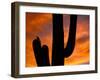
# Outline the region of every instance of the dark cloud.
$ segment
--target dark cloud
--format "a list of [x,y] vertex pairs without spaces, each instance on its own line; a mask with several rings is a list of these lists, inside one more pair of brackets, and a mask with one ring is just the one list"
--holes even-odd
[[77,39],[78,44],[79,43],[83,43],[87,41],[88,39],[89,41],[89,36],[87,35],[83,35]]

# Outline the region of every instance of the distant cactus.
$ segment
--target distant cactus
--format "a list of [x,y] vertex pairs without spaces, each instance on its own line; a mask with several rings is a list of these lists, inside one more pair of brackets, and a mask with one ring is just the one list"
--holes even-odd
[[[66,58],[70,56],[71,55],[73,51],[75,46],[76,30],[77,24],[76,26],[77,22],[77,15],[71,15],[70,18],[70,24],[69,35],[67,44],[65,50],[64,47],[64,37],[63,22],[63,15],[61,14],[53,14],[53,36],[52,51],[52,64],[50,65],[55,66],[60,65],[64,65],[64,60],[65,56]],[[42,46],[44,47],[41,47],[41,43],[39,37],[38,37],[34,40],[33,41],[33,48],[35,55],[38,66],[50,66],[49,56],[47,55],[49,55],[48,46],[44,45]]]
[[34,40],[33,41],[33,48],[35,55],[36,61],[38,66],[50,66],[48,52],[48,47],[45,45],[44,44],[41,48],[41,43],[39,37],[38,37]]

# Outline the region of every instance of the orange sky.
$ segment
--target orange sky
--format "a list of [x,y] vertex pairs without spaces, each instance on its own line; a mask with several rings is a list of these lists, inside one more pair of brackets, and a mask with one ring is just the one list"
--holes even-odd
[[[51,64],[51,59],[52,53],[51,55],[52,49],[52,16],[51,14],[43,13],[26,13],[26,67],[33,67],[37,66],[34,55],[34,52],[32,46],[32,41],[37,37],[35,36],[39,36],[39,37],[41,41],[42,45],[44,44],[48,45],[49,49],[49,54],[50,62]],[[75,48],[72,55],[68,58],[65,58],[64,63],[66,65],[71,65],[84,64],[88,64],[89,62],[89,16],[83,15],[78,15],[77,27],[76,38],[76,43]],[[64,46],[66,46],[68,35],[69,26],[70,20],[70,16],[66,14],[63,15],[64,33]]]

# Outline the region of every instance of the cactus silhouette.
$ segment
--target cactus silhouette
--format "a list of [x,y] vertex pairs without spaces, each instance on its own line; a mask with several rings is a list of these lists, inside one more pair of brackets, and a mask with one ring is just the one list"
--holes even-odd
[[48,47],[45,45],[44,44],[41,48],[41,43],[39,37],[37,37],[37,38],[33,40],[33,44],[31,45],[33,45],[33,49],[35,54],[36,61],[38,66],[50,66],[48,52]]
[[71,15],[70,18],[70,27],[69,32],[68,41],[65,49],[64,50],[64,55],[65,57],[69,57],[72,53],[74,49],[75,45],[76,32],[77,22],[77,15]]
[[52,51],[52,66],[59,65],[64,65],[64,38],[63,25],[63,15],[61,14],[53,14],[53,38]]
[[[75,46],[76,30],[77,24],[76,26],[77,22],[77,15],[71,15],[70,18],[70,26],[68,40],[67,44],[64,50],[64,37],[63,22],[63,15],[61,14],[54,14],[52,15],[53,17],[53,36],[52,51],[52,64],[50,65],[55,66],[60,65],[64,65],[64,60],[65,56],[67,58],[71,55],[73,51]],[[39,37],[38,37],[34,40],[33,41],[33,48],[35,55],[35,56],[37,63],[38,66],[50,66],[49,58],[48,56],[49,52],[48,50],[48,46],[44,45],[41,47],[41,43]]]
[[71,15],[70,18],[70,23],[69,36],[67,45],[65,49],[64,48],[64,40],[63,25],[63,15],[61,14],[53,14],[53,44],[52,48],[53,46],[52,55],[52,66],[63,65],[64,65],[64,60],[65,56],[66,58],[70,56],[72,53],[74,49],[75,43],[76,31],[77,17],[76,15]]
[[70,18],[70,26],[69,33],[68,42],[65,49],[64,48],[64,39],[63,24],[63,15],[61,14],[53,14],[53,43],[52,48],[53,46],[52,55],[52,66],[60,65],[64,65],[64,60],[65,56],[66,58],[70,56],[72,53],[74,49],[75,45],[76,31],[76,29],[77,25],[76,27],[77,21],[77,16],[75,15],[71,15]]

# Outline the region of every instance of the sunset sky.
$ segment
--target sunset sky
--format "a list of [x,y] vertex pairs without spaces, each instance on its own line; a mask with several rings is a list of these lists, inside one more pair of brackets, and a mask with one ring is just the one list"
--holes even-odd
[[[51,64],[52,50],[52,26],[53,28],[52,23],[52,14],[46,13],[28,13],[27,11],[26,16],[26,67],[36,67],[37,65],[35,59],[34,52],[32,46],[32,41],[37,37],[35,36],[39,36],[40,39],[43,46],[44,44],[48,45],[49,49],[49,54],[50,62]],[[87,15],[78,15],[77,26],[76,37],[76,41],[74,50],[72,54],[69,58],[65,58],[64,61],[64,65],[74,65],[85,64],[89,64],[89,16]],[[64,33],[64,46],[66,46],[68,38],[69,30],[70,19],[70,15],[66,14],[63,14],[63,23],[64,27],[63,25]]]

